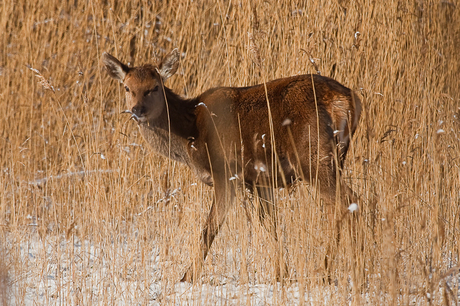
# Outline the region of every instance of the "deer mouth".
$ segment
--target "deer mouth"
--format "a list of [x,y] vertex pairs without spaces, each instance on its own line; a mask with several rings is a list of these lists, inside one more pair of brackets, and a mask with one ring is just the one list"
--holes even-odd
[[130,110],[126,110],[121,112],[123,115],[123,113],[127,113],[131,115],[130,119],[132,119],[139,123],[145,122],[146,121],[146,117],[144,116],[139,116],[131,111]]

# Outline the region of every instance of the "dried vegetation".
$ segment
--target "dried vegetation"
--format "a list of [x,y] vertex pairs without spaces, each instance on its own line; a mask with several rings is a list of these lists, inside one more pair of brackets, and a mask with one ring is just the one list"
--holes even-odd
[[[229,1],[29,1],[6,1],[0,4],[0,272],[0,301],[21,304],[161,304],[201,303],[206,304],[301,304],[305,302],[334,305],[420,304],[451,305],[458,304],[460,221],[460,81],[460,7],[454,1],[254,1],[250,3]],[[283,241],[275,247],[258,222],[252,208],[252,199],[241,193],[237,204],[208,256],[201,285],[185,288],[176,284],[198,246],[194,244],[211,203],[212,189],[201,185],[188,169],[151,153],[128,115],[119,114],[124,110],[123,89],[102,70],[101,55],[104,50],[133,65],[151,62],[176,46],[182,53],[180,71],[167,85],[188,97],[214,86],[246,86],[285,76],[315,72],[335,78],[360,94],[365,108],[345,166],[347,182],[362,196],[357,218],[344,226],[340,244],[332,245],[315,191],[304,184],[276,193]],[[276,247],[283,249],[293,280],[277,287],[271,255]],[[336,253],[329,284],[322,254],[331,246]]]

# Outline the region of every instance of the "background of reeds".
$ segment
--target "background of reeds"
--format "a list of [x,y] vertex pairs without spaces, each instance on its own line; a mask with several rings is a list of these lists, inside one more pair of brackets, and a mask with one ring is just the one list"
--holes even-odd
[[[5,1],[0,2],[0,279],[1,303],[19,305],[95,305],[196,304],[247,305],[283,304],[372,305],[417,304],[456,305],[459,300],[460,184],[460,81],[460,15],[457,1],[356,1],[336,0],[314,1],[125,1]],[[140,136],[135,123],[119,112],[125,109],[123,89],[104,72],[101,61],[102,52],[109,52],[133,66],[155,61],[176,46],[182,53],[179,72],[166,84],[184,96],[193,96],[214,86],[247,86],[290,75],[319,72],[332,77],[356,91],[363,100],[364,111],[346,163],[346,181],[362,198],[358,218],[344,227],[332,269],[331,282],[325,282],[324,253],[332,244],[314,191],[302,184],[290,191],[281,189],[277,194],[282,236],[282,245],[275,247],[247,205],[252,202],[243,193],[209,254],[201,281],[192,287],[177,283],[197,249],[197,238],[211,204],[212,190],[200,183],[186,167],[153,154]],[[293,281],[276,284],[273,257],[276,247],[284,248]]]

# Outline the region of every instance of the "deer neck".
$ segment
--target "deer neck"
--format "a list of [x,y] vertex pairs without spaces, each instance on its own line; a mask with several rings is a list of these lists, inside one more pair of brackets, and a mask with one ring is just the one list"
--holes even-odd
[[195,107],[196,103],[195,99],[185,99],[174,93],[170,89],[165,87],[165,92],[167,104],[161,115],[157,119],[140,124],[140,128],[144,138],[154,150],[164,156],[186,164],[190,165],[190,158],[187,149],[187,145],[190,139],[196,138],[198,135],[196,123]]

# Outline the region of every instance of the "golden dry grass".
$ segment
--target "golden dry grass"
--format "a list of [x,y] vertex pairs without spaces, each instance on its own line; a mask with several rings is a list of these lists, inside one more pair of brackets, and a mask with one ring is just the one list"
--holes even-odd
[[[460,182],[460,81],[460,16],[458,3],[443,1],[270,1],[237,2],[229,1],[103,1],[7,1],[0,2],[0,235],[0,301],[16,304],[73,304],[77,305],[138,304],[287,304],[368,305],[416,304],[455,305],[459,302]],[[189,97],[215,86],[246,86],[281,77],[316,72],[333,77],[359,93],[365,108],[345,166],[347,181],[362,197],[358,218],[345,225],[339,246],[332,245],[315,191],[301,184],[292,191],[282,190],[277,193],[282,244],[274,247],[252,212],[251,200],[243,193],[212,248],[200,284],[190,287],[176,284],[197,248],[197,238],[211,203],[212,190],[202,185],[187,168],[151,153],[137,130],[136,125],[120,112],[124,109],[123,90],[103,71],[100,56],[105,50],[133,65],[151,62],[176,46],[183,53],[179,72],[166,85]],[[293,281],[277,286],[272,259],[275,247],[281,247],[288,261]],[[323,282],[327,276],[322,256],[331,245],[336,253],[330,284]]]

